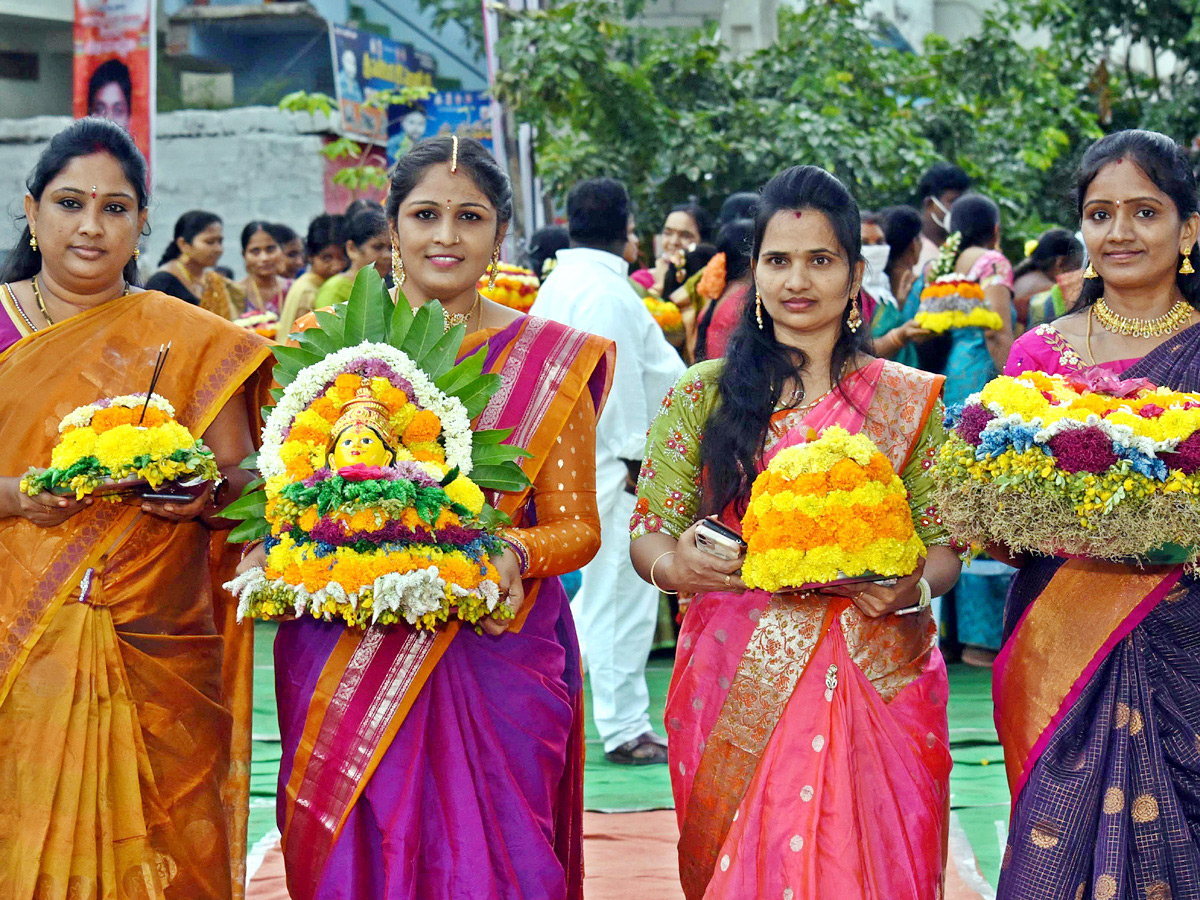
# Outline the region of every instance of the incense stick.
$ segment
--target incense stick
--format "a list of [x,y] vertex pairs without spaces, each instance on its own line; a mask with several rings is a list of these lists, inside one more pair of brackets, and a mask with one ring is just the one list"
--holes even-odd
[[171,343],[170,341],[164,346],[160,344],[160,348],[153,372],[151,381],[138,423],[139,427],[143,421],[155,388],[163,370],[168,355],[171,348]]

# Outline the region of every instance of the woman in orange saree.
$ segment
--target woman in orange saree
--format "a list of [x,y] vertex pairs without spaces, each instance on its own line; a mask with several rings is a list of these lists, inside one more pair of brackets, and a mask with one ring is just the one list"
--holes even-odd
[[[927,598],[953,585],[959,567],[930,498],[929,468],[942,438],[939,377],[868,356],[857,297],[862,275],[858,207],[840,182],[816,167],[796,167],[777,176],[763,190],[754,243],[755,303],[748,303],[725,360],[704,362],[685,373],[652,427],[633,522],[632,556],[642,575],[663,588],[696,594],[683,621],[666,714],[673,786],[681,833],[678,853],[686,898],[928,900],[941,893],[950,762],[946,714],[948,685]],[[696,548],[696,516],[709,514],[739,533],[751,482],[776,452],[832,425],[868,435],[892,463],[908,490],[914,524],[929,553],[916,572],[893,583],[834,587],[795,594],[748,590],[738,575],[742,559],[723,560]]]
[[468,331],[459,358],[485,349],[484,371],[499,374],[501,386],[475,423],[478,428],[512,428],[508,441],[531,452],[522,465],[533,486],[489,499],[512,520],[503,557],[493,557],[517,614],[512,621],[484,620],[481,632],[451,623],[432,633],[402,624],[359,629],[308,619],[281,623],[275,648],[282,751],[278,812],[289,892],[297,900],[410,900],[523,900],[578,900],[582,892],[582,678],[580,653],[567,599],[559,577],[592,559],[600,543],[595,493],[595,424],[612,379],[612,342],[482,300],[474,287],[497,252],[512,211],[511,189],[501,169],[477,141],[440,136],[420,143],[396,163],[388,205],[397,280],[414,306],[442,297],[448,323],[464,323]]
[[[146,215],[145,164],[126,133],[105,120],[85,118],[52,139],[29,180],[26,211],[29,227],[0,280],[0,558],[0,793],[7,810],[0,823],[0,896],[7,900],[65,900],[78,897],[227,900],[242,896],[248,782],[250,638],[213,588],[232,566],[216,516],[250,474],[239,472],[268,383],[266,341],[171,297],[131,287],[137,271],[131,260]],[[107,503],[19,493],[19,479],[31,465],[47,465],[64,415],[101,398],[146,392],[160,343],[174,345],[155,391],[173,404],[179,422],[204,439],[233,488],[209,489],[191,502]]]

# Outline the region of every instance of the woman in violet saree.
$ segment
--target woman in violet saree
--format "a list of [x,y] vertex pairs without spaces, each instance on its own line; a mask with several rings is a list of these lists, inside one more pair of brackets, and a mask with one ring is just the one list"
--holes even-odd
[[582,895],[582,679],[580,653],[560,575],[582,566],[597,552],[600,534],[595,494],[595,423],[611,381],[612,343],[541,319],[526,317],[479,297],[474,287],[498,249],[512,213],[512,190],[504,173],[478,141],[441,136],[418,143],[394,167],[387,210],[394,237],[396,279],[412,305],[441,297],[449,322],[467,324],[463,355],[487,348],[485,370],[499,374],[503,384],[477,421],[478,428],[514,428],[509,440],[531,451],[523,465],[533,488],[491,500],[514,521],[506,533],[507,550],[495,561],[518,616],[512,621],[485,620],[483,634],[451,624],[433,633],[398,625],[360,631],[306,619],[281,624],[275,648],[280,723],[283,745],[278,811],[290,895],[297,900],[522,900],[574,900]]
[[[1002,865],[997,896],[1011,900],[1131,900],[1200,898],[1200,586],[1181,566],[1135,567],[1100,561],[1029,556],[1014,583],[1006,612],[1005,643],[995,668],[996,717],[1013,797],[1009,844]],[[1200,314],[1200,279],[1189,264],[1200,225],[1195,182],[1186,153],[1163,135],[1139,130],[1110,134],[1091,147],[1082,161],[1077,197],[1091,267],[1075,312],[1049,325],[1041,325],[1015,342],[1007,373],[1033,369],[1062,374],[1096,366],[1090,377],[1142,378],[1182,391],[1200,391]],[[1183,322],[1167,318],[1170,312],[1190,313]]]
[[[679,851],[682,885],[687,899],[927,900],[941,895],[948,806],[947,681],[927,597],[950,588],[959,570],[936,511],[929,506],[929,467],[942,437],[939,377],[869,356],[857,297],[862,276],[858,209],[843,185],[823,170],[805,166],[785,171],[765,186],[755,227],[753,266],[758,302],[749,303],[725,359],[693,366],[667,398],[651,431],[632,528],[632,557],[642,576],[665,589],[696,594],[684,618],[666,713],[672,780],[681,832]],[[910,492],[914,523],[929,552],[918,571],[893,583],[778,594],[748,590],[738,575],[742,559],[725,561],[696,548],[696,517],[715,514],[738,531],[752,480],[775,452],[833,424],[868,435],[891,461]]]
[[[105,119],[79,119],[51,140],[30,177],[25,205],[28,227],[0,277],[0,555],[0,798],[0,896],[7,900],[127,900],[228,900],[242,896],[245,877],[252,631],[234,624],[235,602],[216,586],[229,578],[236,561],[216,514],[252,477],[237,464],[249,451],[270,382],[266,341],[175,298],[134,288],[136,244],[146,216],[146,164],[125,132]],[[20,493],[19,480],[31,465],[48,466],[63,416],[104,398],[146,393],[160,344],[174,344],[155,390],[174,406],[176,419],[212,449],[226,481],[187,503],[116,503]]]

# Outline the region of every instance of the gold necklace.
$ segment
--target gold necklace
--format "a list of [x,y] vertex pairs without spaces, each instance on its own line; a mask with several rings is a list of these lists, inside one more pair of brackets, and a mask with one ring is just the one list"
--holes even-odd
[[480,294],[476,291],[476,297],[470,309],[467,313],[459,314],[448,313],[443,307],[444,321],[444,334],[452,328],[458,325],[465,325],[470,321],[479,305],[481,298]]
[[1096,317],[1102,326],[1111,333],[1123,336],[1143,338],[1160,337],[1174,333],[1190,318],[1193,308],[1184,300],[1177,301],[1165,314],[1153,319],[1142,319],[1126,317],[1115,313],[1107,304],[1102,296],[1093,306]]
[[1089,366],[1096,366],[1095,358],[1091,343],[1092,327],[1093,317],[1094,319],[1095,303],[1089,310],[1087,327],[1086,332],[1086,349],[1089,359]]
[[31,281],[32,289],[37,307],[46,320],[49,325],[54,325],[55,323],[51,317],[44,302],[38,285],[37,276],[33,275]]

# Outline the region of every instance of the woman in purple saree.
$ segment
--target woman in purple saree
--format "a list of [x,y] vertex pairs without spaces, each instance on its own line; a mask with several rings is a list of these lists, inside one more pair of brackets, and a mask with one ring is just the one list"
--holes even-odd
[[[1006,900],[1112,900],[1200,898],[1200,584],[1180,566],[1136,567],[1094,560],[1027,557],[1013,585],[1006,610],[1005,643],[994,669],[996,717],[1014,800],[1009,842],[1002,865],[997,896]],[[1091,147],[1083,161],[1077,194],[1092,269],[1074,313],[1028,333],[1015,343],[1006,374],[1034,369],[1060,374],[1094,366],[1124,378],[1142,378],[1181,391],[1200,391],[1200,318],[1193,309],[1182,324],[1154,323],[1180,303],[1200,306],[1200,280],[1189,263],[1200,225],[1194,179],[1185,152],[1163,135],[1134,130],[1110,135]],[[1130,335],[1135,328],[1154,337]]]
[[509,441],[531,452],[522,465],[533,487],[489,498],[513,523],[498,569],[519,572],[525,600],[512,622],[486,620],[481,634],[453,623],[431,633],[399,625],[358,630],[311,620],[283,622],[275,644],[276,682],[283,749],[278,809],[289,891],[294,900],[468,900],[578,900],[582,891],[582,681],[580,653],[560,576],[594,556],[600,540],[595,495],[595,423],[611,381],[613,346],[608,341],[478,300],[474,287],[502,238],[513,207],[508,179],[477,141],[439,136],[414,147],[395,167],[387,209],[397,256],[397,277],[412,305],[442,297],[448,320],[468,325],[460,357],[486,347],[485,371],[499,374],[503,384],[475,423],[478,428],[512,428]]

